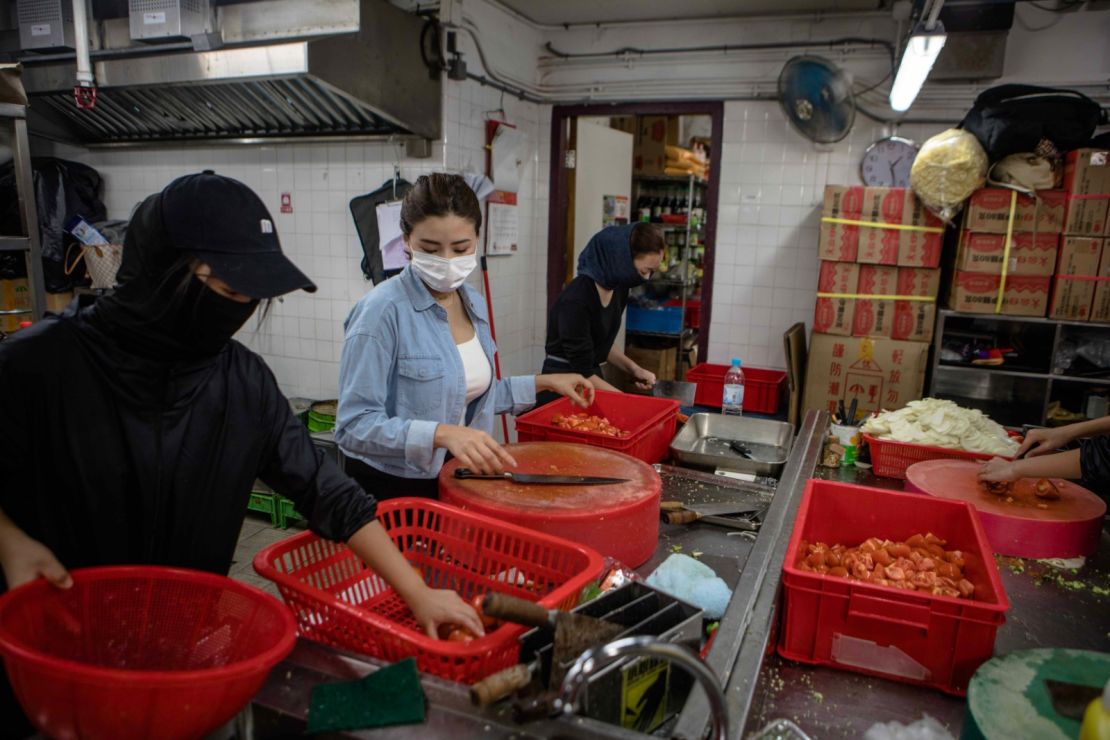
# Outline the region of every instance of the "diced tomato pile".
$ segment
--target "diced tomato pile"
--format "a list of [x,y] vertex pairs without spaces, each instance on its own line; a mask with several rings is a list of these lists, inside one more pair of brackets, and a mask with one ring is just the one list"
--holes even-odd
[[620,429],[609,422],[607,418],[595,415],[590,415],[583,413],[579,413],[567,416],[557,415],[552,417],[552,424],[557,427],[569,430],[596,433],[611,437],[628,437],[632,433]]
[[914,535],[901,543],[871,537],[856,547],[847,547],[841,544],[811,543],[802,542],[795,567],[801,570],[894,588],[916,591],[936,595],[971,599],[974,593],[974,585],[964,577],[963,570],[965,564],[963,552],[943,549],[947,542],[931,533]]

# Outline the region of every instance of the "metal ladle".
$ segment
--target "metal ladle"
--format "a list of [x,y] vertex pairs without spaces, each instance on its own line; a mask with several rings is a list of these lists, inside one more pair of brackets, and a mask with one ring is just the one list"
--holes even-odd
[[728,713],[722,688],[717,677],[709,667],[690,649],[678,644],[662,641],[650,636],[634,636],[620,639],[585,651],[568,670],[563,680],[558,697],[554,702],[555,711],[572,716],[576,711],[580,694],[586,686],[590,676],[621,657],[630,656],[653,657],[680,664],[698,680],[708,697],[712,719],[712,737],[718,740],[727,740]]

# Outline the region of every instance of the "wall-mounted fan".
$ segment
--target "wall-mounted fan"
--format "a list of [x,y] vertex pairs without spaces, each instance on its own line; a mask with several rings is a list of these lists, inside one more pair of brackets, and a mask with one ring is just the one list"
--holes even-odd
[[855,104],[850,82],[843,71],[824,58],[804,55],[792,58],[786,63],[778,79],[778,90],[779,100],[787,118],[798,132],[817,143],[834,143],[845,138],[853,125],[855,114]]

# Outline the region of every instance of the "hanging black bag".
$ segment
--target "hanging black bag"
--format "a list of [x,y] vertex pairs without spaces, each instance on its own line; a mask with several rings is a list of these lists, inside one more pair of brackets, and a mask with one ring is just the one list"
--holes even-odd
[[1061,153],[1088,144],[1097,126],[1107,123],[1107,113],[1096,102],[1079,92],[1019,84],[1009,84],[990,88],[979,95],[972,107],[959,126],[974,134],[987,152],[991,163],[1011,154],[1033,152],[1042,139],[1049,139]]

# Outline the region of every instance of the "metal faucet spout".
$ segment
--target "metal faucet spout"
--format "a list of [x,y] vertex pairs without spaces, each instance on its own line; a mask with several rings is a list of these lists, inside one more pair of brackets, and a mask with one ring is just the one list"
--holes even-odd
[[712,718],[712,737],[718,740],[727,740],[728,713],[722,688],[716,675],[694,652],[684,646],[659,640],[648,635],[623,638],[585,651],[570,668],[564,678],[555,706],[557,710],[569,715],[576,712],[579,698],[591,675],[619,658],[630,656],[651,657],[662,659],[681,665],[697,679],[708,697]]

